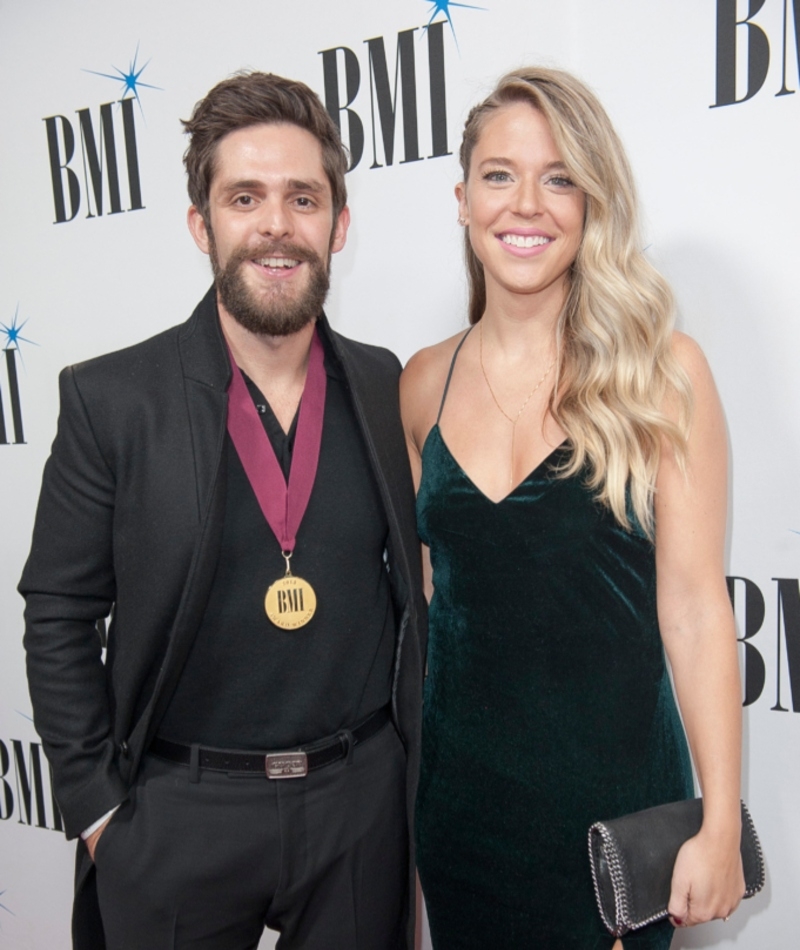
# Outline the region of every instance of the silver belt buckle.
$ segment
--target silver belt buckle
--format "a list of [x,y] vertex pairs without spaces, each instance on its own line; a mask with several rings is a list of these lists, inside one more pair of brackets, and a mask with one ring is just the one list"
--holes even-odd
[[267,779],[287,779],[305,777],[308,772],[307,754],[301,750],[296,752],[274,753],[265,755],[265,765]]

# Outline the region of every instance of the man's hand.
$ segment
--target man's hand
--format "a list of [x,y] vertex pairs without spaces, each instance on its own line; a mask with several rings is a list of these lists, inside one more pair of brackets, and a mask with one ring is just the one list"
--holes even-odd
[[100,837],[111,819],[110,815],[100,827],[99,827],[90,835],[85,839],[85,843],[90,857],[94,862],[95,850]]

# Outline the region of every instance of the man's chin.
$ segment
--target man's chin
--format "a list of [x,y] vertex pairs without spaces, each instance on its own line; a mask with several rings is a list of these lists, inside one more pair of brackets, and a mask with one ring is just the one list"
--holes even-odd
[[284,310],[278,313],[268,312],[259,309],[231,307],[226,305],[226,309],[235,320],[245,329],[254,334],[269,336],[289,336],[299,332],[305,328],[319,316],[319,309],[313,313],[306,311],[299,313]]
[[223,292],[223,288],[218,288],[220,292],[220,300],[225,309],[236,322],[245,329],[254,334],[272,336],[287,336],[300,332],[321,314],[323,300],[305,298],[299,301],[288,299],[259,301],[250,295],[231,294]]

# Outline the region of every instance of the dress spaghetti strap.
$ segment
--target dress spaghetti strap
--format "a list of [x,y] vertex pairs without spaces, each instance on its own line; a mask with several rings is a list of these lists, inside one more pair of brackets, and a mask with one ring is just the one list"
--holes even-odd
[[442,396],[436,421],[436,425],[438,425],[441,417],[457,357],[461,348],[474,327],[474,324],[466,331],[455,350],[451,361]]

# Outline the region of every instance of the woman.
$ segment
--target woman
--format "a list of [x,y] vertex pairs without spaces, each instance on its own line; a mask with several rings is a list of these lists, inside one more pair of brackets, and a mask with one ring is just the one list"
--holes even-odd
[[[411,458],[417,478],[420,533],[431,552],[433,587],[422,770],[418,799],[418,861],[435,950],[518,948],[667,948],[675,926],[730,916],[745,891],[739,851],[740,698],[734,626],[723,573],[727,457],[723,417],[708,366],[694,341],[672,329],[671,293],[640,251],[632,177],[621,145],[598,101],[580,82],[562,71],[526,69],[509,74],[467,118],[461,152],[464,181],[456,187],[470,279],[470,330],[413,356],[403,376],[402,398]],[[690,762],[664,659],[665,648],[704,799],[704,827],[680,852],[674,871],[670,916],[618,941],[605,933],[594,899],[585,841],[590,823],[693,795]]]

